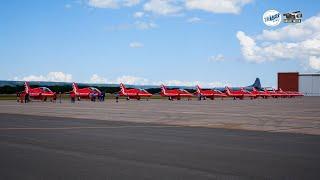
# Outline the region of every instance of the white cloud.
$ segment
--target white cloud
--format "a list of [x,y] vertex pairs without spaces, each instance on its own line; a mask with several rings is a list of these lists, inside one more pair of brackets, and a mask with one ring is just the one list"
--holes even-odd
[[92,7],[99,8],[119,8],[121,6],[125,6],[130,7],[136,5],[140,3],[140,0],[88,0],[88,5]]
[[158,85],[162,84],[170,86],[188,86],[192,87],[198,85],[202,87],[202,88],[206,88],[221,87],[230,86],[230,84],[229,83],[217,82],[219,81],[214,82],[210,82],[194,81],[189,81],[171,80],[164,80],[166,81],[162,81],[154,83],[154,85]]
[[314,69],[316,70],[320,70],[320,57],[311,56],[309,59],[309,66]]
[[146,13],[142,12],[138,11],[140,12],[135,12],[133,16],[135,18],[142,18],[145,14]]
[[193,81],[189,81],[173,80],[153,81],[150,80],[146,78],[134,76],[126,75],[118,77],[114,79],[108,79],[100,76],[96,74],[94,74],[91,78],[91,83],[101,83],[118,84],[122,83],[126,84],[135,85],[153,85],[157,86],[163,84],[170,86],[188,86],[192,87],[196,85],[200,85],[200,86],[205,88],[214,87],[223,87],[227,85],[230,86],[230,84],[216,81],[217,82],[211,82]]
[[144,30],[153,29],[158,27],[157,24],[156,24],[152,22],[136,21],[134,24],[135,28],[139,29],[140,30]]
[[117,1],[115,0],[88,0],[88,5],[96,8],[118,8],[119,5]]
[[144,45],[142,43],[138,42],[131,42],[129,45],[130,48],[142,48]]
[[93,74],[90,79],[90,83],[107,83],[107,79],[98,75],[99,74]]
[[197,17],[194,17],[187,19],[187,22],[190,23],[197,23],[201,21],[201,19]]
[[149,84],[149,80],[145,78],[140,77],[130,76],[125,75],[125,76],[118,77],[115,81],[112,82],[117,83],[132,84],[137,85],[144,85]]
[[20,78],[19,77],[15,77],[14,80],[25,81],[44,81],[61,82],[71,82],[72,80],[72,76],[71,74],[67,74],[62,72],[50,72],[46,75],[31,75]]
[[153,29],[158,27],[158,25],[153,22],[140,21],[136,21],[132,24],[119,24],[108,26],[107,25],[106,30],[111,31],[117,31],[133,29],[142,30],[146,30]]
[[[153,85],[158,86],[162,84],[170,86],[187,86],[194,87],[195,85],[199,85],[202,87],[206,88],[219,87],[223,87],[227,85],[230,86],[230,84],[216,81],[217,82],[212,82],[192,81],[170,80],[156,81],[152,81],[146,78],[134,76],[126,75],[118,77],[114,79],[108,79],[104,77],[97,74],[94,74],[90,77],[89,81],[84,81],[87,83],[95,83],[104,84],[102,83],[111,84],[119,84],[121,83],[133,85]],[[61,72],[50,72],[46,75],[31,75],[20,78],[18,77],[13,78],[13,80],[20,81],[41,81],[62,82],[71,82],[73,81],[72,76],[73,75]],[[319,63],[318,66],[320,65]]]
[[[143,6],[143,10],[146,12],[150,12],[156,15],[181,15],[181,12],[187,10],[201,10],[213,13],[228,13],[239,14],[244,6],[253,0],[148,0]],[[114,9],[122,7],[131,7],[140,4],[143,0],[85,0],[88,6],[96,8]],[[134,17],[139,18],[144,15],[139,11],[137,15],[135,12]]]
[[123,4],[125,5],[123,6],[127,6],[130,7],[136,5],[140,3],[140,0],[125,0]]
[[243,6],[251,2],[253,0],[186,0],[185,7],[186,5],[186,8],[191,10],[195,9],[202,10],[214,13],[228,13],[239,14]]
[[220,62],[225,60],[224,56],[221,54],[220,54],[213,56],[209,57],[209,61],[212,62]]
[[[317,62],[315,59],[319,59],[320,55],[320,27],[316,27],[320,22],[320,15],[318,15],[305,20],[305,21],[300,24],[291,24],[281,28],[274,30],[264,30],[261,34],[254,36],[250,36],[239,30],[236,35],[240,43],[243,56],[248,61],[261,63],[266,61],[285,60],[298,60],[309,61],[309,66],[314,69],[315,69]],[[314,62],[313,63],[312,67],[310,62]]]
[[273,30],[263,30],[262,34],[258,35],[257,38],[259,40],[280,41],[284,40],[293,41],[303,40],[308,38],[312,38],[315,34],[320,32],[320,25],[319,27],[320,21],[320,16],[318,15],[319,16],[314,16],[303,21],[303,23],[293,24],[286,26],[285,27]]
[[158,15],[174,15],[178,13],[182,10],[182,7],[179,6],[175,0],[150,0],[150,1],[144,4],[144,10],[150,12],[151,12]]

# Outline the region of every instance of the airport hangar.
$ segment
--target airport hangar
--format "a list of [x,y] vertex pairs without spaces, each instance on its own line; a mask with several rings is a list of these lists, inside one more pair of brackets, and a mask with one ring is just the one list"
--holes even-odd
[[279,72],[278,75],[278,88],[280,88],[285,91],[298,91],[302,93],[306,96],[320,96],[320,73],[309,73],[289,72]]

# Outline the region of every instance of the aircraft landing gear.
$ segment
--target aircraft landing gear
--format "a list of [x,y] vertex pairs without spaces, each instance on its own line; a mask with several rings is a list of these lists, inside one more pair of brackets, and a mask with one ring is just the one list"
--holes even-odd
[[131,99],[127,96],[126,99],[128,101]]

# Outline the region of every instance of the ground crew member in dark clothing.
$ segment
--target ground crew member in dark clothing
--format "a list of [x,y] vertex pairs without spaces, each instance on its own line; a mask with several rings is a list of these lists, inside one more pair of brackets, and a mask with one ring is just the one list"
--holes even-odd
[[28,103],[29,101],[29,94],[27,92],[25,95],[25,103]]
[[116,93],[116,101],[118,104],[119,100],[119,95],[120,94]]
[[61,103],[62,94],[63,93],[59,92],[59,103]]
[[20,96],[21,95],[20,92],[17,92],[16,96],[17,94],[17,102],[19,102]]

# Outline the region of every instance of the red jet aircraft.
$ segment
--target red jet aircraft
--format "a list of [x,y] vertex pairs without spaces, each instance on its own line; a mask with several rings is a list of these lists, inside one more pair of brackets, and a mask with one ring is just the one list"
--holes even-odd
[[226,93],[229,97],[233,97],[235,101],[236,98],[243,99],[246,97],[250,97],[252,99],[256,97],[257,96],[248,91],[243,88],[241,88],[238,90],[233,90],[226,86]]
[[281,98],[286,97],[286,94],[282,93],[280,93],[274,89],[273,88],[269,89],[271,88],[267,89],[269,88],[264,88],[264,91],[272,97],[275,98]]
[[24,98],[28,93],[29,98],[45,101],[46,101],[49,97],[51,101],[52,101],[56,99],[56,93],[50,90],[49,88],[45,87],[31,88],[29,82],[25,82],[24,84],[25,88],[21,95],[21,98]]
[[290,97],[290,98],[299,96],[303,96],[303,94],[299,92],[291,91],[284,91],[280,88],[275,92],[281,93],[279,94],[283,94],[284,97]]
[[119,94],[120,96],[124,96],[128,98],[127,99],[128,101],[131,97],[132,98],[139,100],[143,97],[147,98],[148,101],[148,98],[152,96],[152,94],[143,89],[137,89],[133,88],[127,89],[123,83],[121,83],[120,86],[120,90]]
[[271,97],[271,94],[265,91],[262,91],[258,90],[254,87],[253,86],[251,93],[257,96],[256,97],[256,98],[261,97],[265,99],[268,99],[266,98]]
[[74,93],[75,97],[79,100],[82,98],[86,99],[90,99],[92,95],[96,95],[94,96],[99,97],[101,95],[101,91],[98,89],[94,87],[90,87],[82,88],[80,89],[76,83],[72,83],[72,85],[73,89],[71,93]]
[[214,100],[215,97],[219,97],[223,98],[228,96],[227,95],[218,90],[206,89],[201,89],[199,85],[196,86],[196,91],[195,93],[199,98],[200,101],[202,97],[205,101],[206,98],[210,98],[210,99]]
[[182,89],[168,89],[163,85],[161,85],[161,96],[168,97],[170,101],[171,100],[175,99],[180,100],[182,98],[188,98],[189,101],[190,99],[193,95],[187,91]]

